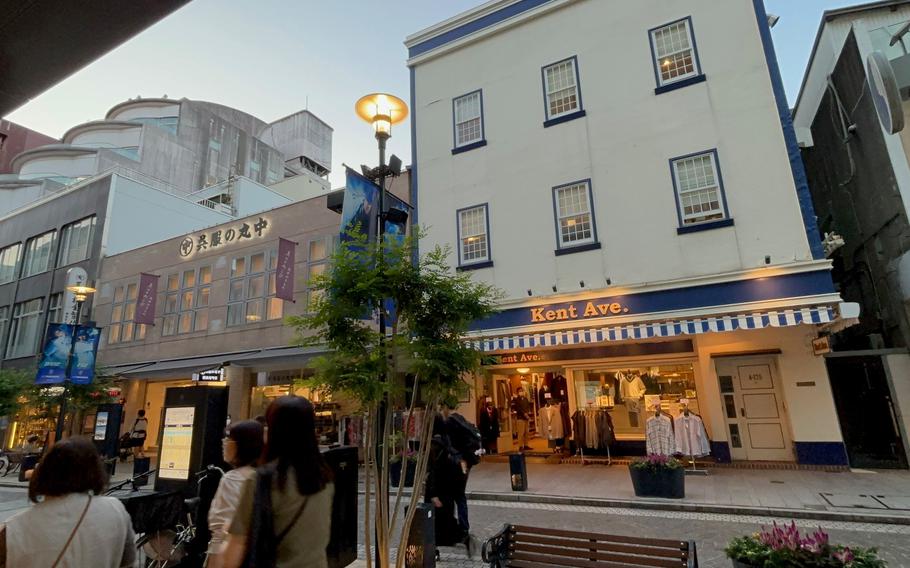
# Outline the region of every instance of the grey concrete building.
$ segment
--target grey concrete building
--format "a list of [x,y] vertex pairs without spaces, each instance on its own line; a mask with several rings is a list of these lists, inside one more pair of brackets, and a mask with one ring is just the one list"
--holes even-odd
[[[291,177],[302,176],[322,189],[329,190],[327,176],[331,167],[332,129],[306,109],[270,123],[242,111],[214,103],[184,99],[154,98],[137,98],[120,103],[111,108],[103,119],[76,125],[65,133],[59,143],[41,146],[18,154],[11,162],[12,174],[0,175],[0,189],[7,198],[0,202],[0,214],[86,178],[113,169],[123,168],[143,174],[187,194],[242,176],[264,185],[271,185]],[[231,210],[233,196],[228,192],[203,196]]]

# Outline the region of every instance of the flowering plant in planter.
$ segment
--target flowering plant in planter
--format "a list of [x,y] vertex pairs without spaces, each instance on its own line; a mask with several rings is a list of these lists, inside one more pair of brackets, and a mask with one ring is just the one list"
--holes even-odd
[[810,534],[801,535],[794,522],[789,525],[779,525],[775,522],[770,529],[764,526],[758,534],[734,538],[725,549],[726,554],[736,566],[760,568],[771,568],[797,566],[828,568],[881,568],[886,566],[886,562],[879,558],[875,548],[850,547],[830,543],[828,534],[819,528]]
[[683,467],[681,463],[673,457],[659,454],[650,454],[643,458],[636,458],[630,463],[630,468],[640,470],[647,470],[650,472],[655,472],[666,470],[675,470]]

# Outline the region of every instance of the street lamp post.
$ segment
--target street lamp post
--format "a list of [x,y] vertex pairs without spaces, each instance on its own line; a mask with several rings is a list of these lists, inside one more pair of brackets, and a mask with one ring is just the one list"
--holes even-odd
[[65,368],[63,391],[61,395],[60,409],[56,426],[55,441],[61,441],[65,424],[66,404],[69,377],[73,358],[72,356],[74,345],[75,335],[75,331],[80,323],[83,306],[89,295],[95,292],[95,289],[84,284],[79,285],[67,286],[66,290],[74,294],[76,305],[73,339],[70,344],[70,348],[67,353],[67,358]]
[[[384,242],[386,214],[385,209],[385,179],[387,175],[398,175],[397,171],[393,172],[386,164],[386,142],[391,137],[392,125],[402,122],[408,116],[408,108],[404,101],[392,95],[381,93],[373,93],[360,98],[355,105],[355,110],[358,116],[373,126],[379,152],[379,166],[369,172],[369,177],[377,181],[379,189],[376,239],[378,244],[380,275],[384,267]],[[387,393],[385,393],[379,409],[377,424],[376,454],[381,456],[381,445],[386,442],[381,438],[385,425],[385,414],[389,403]],[[379,305],[379,316],[378,325],[381,345],[385,340],[386,330],[385,302]],[[377,567],[381,566],[378,542],[378,526],[375,553]],[[386,379],[388,365],[386,361],[380,380]],[[379,460],[376,460],[377,476],[381,473]]]

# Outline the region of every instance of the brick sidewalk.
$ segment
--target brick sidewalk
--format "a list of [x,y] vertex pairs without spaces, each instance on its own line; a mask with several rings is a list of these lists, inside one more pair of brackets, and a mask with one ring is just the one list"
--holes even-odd
[[707,506],[728,509],[768,509],[804,511],[808,513],[828,512],[846,514],[882,515],[910,520],[910,472],[901,470],[857,470],[842,472],[787,470],[756,470],[721,468],[711,468],[709,476],[686,476],[686,498],[681,500],[635,498],[627,466],[528,464],[528,491],[522,494],[511,492],[508,463],[483,463],[472,470],[467,490],[476,498],[511,495],[522,499],[553,498],[612,500],[623,502],[657,504],[673,509],[684,509],[692,505]]

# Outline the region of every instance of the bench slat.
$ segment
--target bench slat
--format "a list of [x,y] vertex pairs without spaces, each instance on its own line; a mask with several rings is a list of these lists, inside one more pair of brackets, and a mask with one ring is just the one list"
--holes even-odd
[[510,549],[510,557],[519,554],[541,554],[551,556],[573,558],[596,561],[613,561],[648,566],[653,566],[665,568],[678,568],[686,564],[685,559],[677,558],[656,557],[648,555],[619,553],[615,552],[602,552],[591,550],[581,550],[556,546],[524,545],[526,546],[515,546]]
[[678,548],[658,547],[646,545],[638,545],[615,542],[609,542],[575,539],[559,539],[520,533],[512,537],[512,541],[519,549],[523,543],[549,545],[573,549],[594,550],[602,550],[614,552],[669,558],[682,559],[687,557],[687,551]]
[[[553,556],[542,554],[537,554],[526,552],[517,552],[510,554],[509,563],[509,567],[514,567],[516,562],[531,562],[544,565],[553,566],[560,566],[566,568],[602,568],[606,566],[641,567],[655,567],[664,568],[662,564],[654,564],[649,562],[657,560],[640,557],[629,557],[618,561],[614,560],[594,560],[573,558],[564,556]],[[675,564],[672,566],[678,566],[681,564]]]
[[614,542],[626,544],[636,544],[647,545],[670,548],[677,550],[686,550],[688,547],[688,543],[680,540],[658,539],[635,537],[594,533],[589,533],[546,528],[531,527],[518,525],[514,525],[511,531],[513,535],[517,533],[524,533],[534,535],[542,535],[573,538],[585,540],[595,539],[599,541],[610,542]]
[[[555,565],[551,563],[540,563],[521,560],[517,561],[512,560],[508,562],[509,568],[551,568]],[[596,568],[628,568],[628,565],[609,562],[600,562],[595,564]]]

